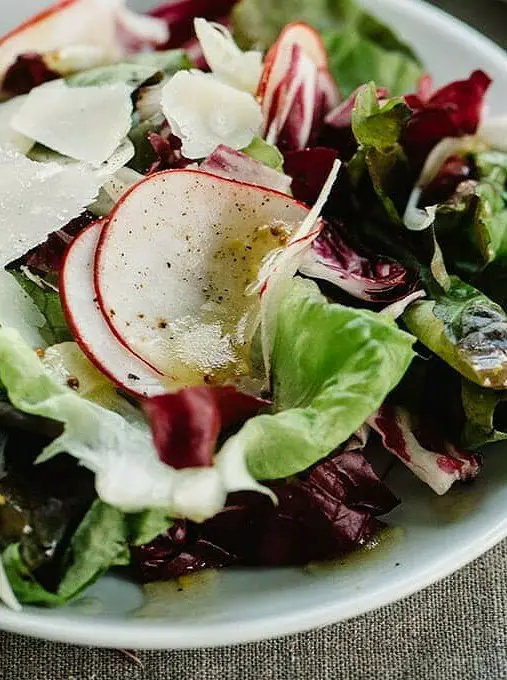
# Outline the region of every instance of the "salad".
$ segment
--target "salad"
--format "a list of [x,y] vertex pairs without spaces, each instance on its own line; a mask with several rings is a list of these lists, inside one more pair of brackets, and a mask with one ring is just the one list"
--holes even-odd
[[438,90],[410,46],[352,1],[294,0],[276,5],[265,0],[176,0],[143,15],[133,13],[122,0],[63,0],[0,39],[0,485],[0,599],[15,610],[26,604],[58,606],[77,596],[110,569],[120,569],[139,583],[178,578],[209,567],[298,565],[336,558],[373,539],[385,527],[383,517],[402,501],[390,491],[380,455],[381,449],[408,467],[436,495],[477,477],[483,464],[482,446],[507,438],[507,119],[489,117],[485,101],[491,78],[479,70]]

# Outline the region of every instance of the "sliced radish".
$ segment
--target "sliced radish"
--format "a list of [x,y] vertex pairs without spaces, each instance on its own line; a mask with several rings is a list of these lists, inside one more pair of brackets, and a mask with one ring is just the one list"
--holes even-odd
[[134,186],[118,203],[102,233],[96,257],[95,282],[102,311],[118,338],[139,357],[169,377],[174,388],[203,384],[233,382],[251,374],[250,356],[251,340],[259,321],[259,297],[247,295],[247,289],[257,281],[262,261],[275,251],[282,251],[308,215],[308,208],[289,197],[275,191],[193,170],[179,170],[155,174]]
[[99,45],[111,59],[119,56],[116,35],[115,7],[111,0],[62,0],[38,14],[0,39],[0,77],[20,54],[32,52],[44,53],[72,45],[83,44]]
[[168,37],[167,27],[163,21],[153,18],[135,14],[126,9],[126,0],[60,0],[10,32],[0,39],[0,79],[19,55],[32,52],[43,54],[71,46],[95,46],[101,49],[104,61],[114,61],[135,44],[137,49],[149,45],[165,43]]
[[339,103],[339,95],[338,90],[329,71],[326,51],[318,33],[308,25],[297,22],[286,27],[266,58],[264,71],[258,91],[258,96],[261,101],[264,120],[263,131],[270,142],[278,144],[283,150],[295,150],[305,148],[317,134],[326,114]]
[[96,299],[93,278],[93,270],[96,247],[105,221],[99,220],[78,235],[67,252],[61,275],[60,290],[66,317],[75,338],[82,350],[97,368],[115,383],[132,394],[142,397],[150,397],[168,392],[159,375],[125,348],[114,335],[102,315]]

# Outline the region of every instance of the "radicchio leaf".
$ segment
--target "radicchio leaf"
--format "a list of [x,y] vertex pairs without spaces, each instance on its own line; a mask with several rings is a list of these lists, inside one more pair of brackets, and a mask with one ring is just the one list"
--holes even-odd
[[7,71],[4,77],[1,90],[12,97],[29,93],[32,89],[50,81],[55,80],[61,77],[58,73],[49,68],[46,64],[42,55],[34,52],[20,55]]
[[481,456],[460,449],[448,440],[435,429],[434,423],[417,421],[407,410],[384,404],[377,413],[368,420],[369,425],[381,436],[383,446],[405,464],[411,471],[440,495],[445,494],[456,481],[468,481],[474,479],[480,471],[482,463]]
[[410,160],[416,166],[420,166],[433,147],[445,137],[458,137],[475,134],[481,122],[485,95],[491,83],[491,79],[483,71],[477,70],[472,73],[468,79],[451,83],[431,94],[431,78],[425,75],[420,84],[418,93],[406,96],[405,101],[414,113],[406,126],[403,137],[403,145]]
[[49,236],[48,240],[26,255],[23,259],[22,264],[38,271],[44,274],[58,274],[62,266],[65,253],[69,245],[80,232],[87,227],[97,219],[95,215],[89,211],[85,211],[81,216],[73,220],[62,229],[55,232]]
[[227,508],[213,519],[201,525],[178,521],[170,531],[150,544],[134,551],[134,562],[143,581],[163,580],[179,577],[204,568],[218,568],[231,565],[268,566],[301,565],[315,560],[332,559],[352,550],[372,538],[384,525],[376,517],[393,509],[399,502],[379,479],[365,458],[359,453],[340,452],[316,466],[304,478],[282,483],[273,488],[279,501],[276,506],[253,494],[233,494]]
[[150,132],[148,135],[148,140],[157,159],[151,165],[146,174],[150,175],[157,172],[173,169],[181,169],[187,167],[191,162],[182,155],[181,151],[182,143],[180,139],[171,133],[170,127],[166,125],[158,132]]
[[315,241],[300,271],[307,276],[329,282],[356,298],[369,302],[389,304],[400,300],[413,293],[418,286],[415,274],[398,262],[370,254],[361,254],[347,239],[344,229],[337,224],[324,230]]
[[170,38],[165,48],[169,49],[182,47],[194,38],[194,17],[201,17],[215,21],[228,15],[238,0],[175,0],[164,4],[151,11],[150,15],[165,20],[170,32]]
[[[208,173],[249,183],[273,189],[285,193],[289,193],[292,181],[290,177],[269,167],[263,163],[242,152],[233,149],[225,145],[221,145],[201,164],[200,169]],[[323,183],[331,170],[332,164],[329,168]]]
[[295,198],[312,205],[316,202],[338,156],[335,150],[323,147],[314,147],[296,151],[290,151],[286,153],[284,167],[287,174],[293,178],[292,185],[292,191]]
[[151,424],[154,441],[160,460],[178,470],[193,467],[208,467],[212,465],[218,438],[221,433],[257,414],[268,403],[249,395],[239,392],[233,387],[209,387],[205,386],[184,389],[178,392],[147,399],[143,403],[143,408]]
[[[358,144],[352,130],[352,114],[361,88],[358,88],[344,101],[326,115],[321,138],[326,145],[336,150],[340,158],[344,160],[350,160],[357,150]],[[377,88],[377,102],[389,97],[389,91],[385,88]]]

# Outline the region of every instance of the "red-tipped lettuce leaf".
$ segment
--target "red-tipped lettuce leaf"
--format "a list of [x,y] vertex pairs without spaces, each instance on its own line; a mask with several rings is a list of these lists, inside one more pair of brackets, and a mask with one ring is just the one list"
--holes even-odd
[[[221,144],[201,165],[200,169],[208,173],[249,183],[273,189],[287,194],[291,187],[292,178],[272,168],[244,153]],[[330,167],[326,179],[331,170]]]
[[482,71],[478,70],[473,72],[467,80],[455,81],[431,94],[431,79],[427,76],[421,81],[418,93],[406,96],[405,101],[414,113],[406,126],[403,137],[403,145],[412,163],[417,166],[421,164],[431,150],[438,142],[447,137],[458,137],[475,134],[480,124],[484,106],[484,98],[491,83],[489,76]]
[[482,463],[480,455],[460,449],[447,439],[437,428],[435,423],[416,419],[405,409],[384,404],[377,413],[368,420],[369,425],[381,436],[383,446],[400,460],[418,477],[440,495],[445,494],[456,481],[468,481],[474,479],[480,471]]
[[165,580],[182,576],[204,568],[218,568],[231,565],[268,566],[301,565],[316,560],[332,559],[350,551],[372,538],[384,525],[377,517],[390,511],[398,504],[398,500],[382,483],[361,453],[341,452],[319,464],[301,479],[276,485],[274,489],[278,499],[277,506],[257,495],[245,493],[231,495],[226,510],[202,525],[197,525],[187,522],[177,522],[169,532],[148,545],[134,551],[133,555],[135,567],[143,581]]
[[211,466],[219,435],[223,432],[255,415],[266,406],[266,402],[238,391],[233,387],[210,387],[204,386],[184,389],[178,392],[147,399],[143,403],[143,408],[151,424],[154,442],[159,456],[162,461],[176,469]]

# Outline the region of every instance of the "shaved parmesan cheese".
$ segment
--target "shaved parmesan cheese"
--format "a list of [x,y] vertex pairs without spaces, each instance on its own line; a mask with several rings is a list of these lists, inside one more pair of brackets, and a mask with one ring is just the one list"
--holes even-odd
[[202,18],[196,18],[195,23],[195,31],[208,65],[214,74],[224,82],[239,89],[253,94],[257,91],[263,68],[262,59],[262,53],[258,51],[243,52],[236,44],[229,30],[221,24],[209,22]]
[[56,163],[38,163],[30,160],[15,151],[0,149],[0,232],[3,236],[0,240],[0,266],[4,266],[21,256],[47,239],[48,235],[60,229],[82,213],[95,199],[103,180],[97,176],[96,172],[82,164],[73,164],[62,166]]
[[100,167],[98,171],[98,174],[108,178],[126,166],[129,161],[135,156],[135,146],[129,138],[125,138],[112,154]]
[[2,269],[0,273],[0,325],[16,329],[27,343],[33,348],[41,348],[47,346],[40,333],[40,329],[45,325],[46,320],[31,298],[11,274]]
[[21,134],[12,128],[10,124],[13,117],[19,110],[27,96],[20,96],[0,104],[0,147],[16,149],[22,153],[27,153],[34,144],[33,140]]
[[221,143],[237,150],[246,148],[259,133],[262,123],[262,113],[259,105],[253,96],[222,83],[211,74],[207,74],[197,71],[179,71],[165,86],[162,93],[162,104],[164,113],[171,127],[173,133],[183,141],[182,154],[191,159],[199,159],[208,156]]
[[17,131],[62,154],[98,166],[109,158],[128,134],[131,126],[132,105],[130,88],[121,83],[81,88],[71,88],[63,81],[55,81],[43,85],[31,91],[11,122],[12,127]]

